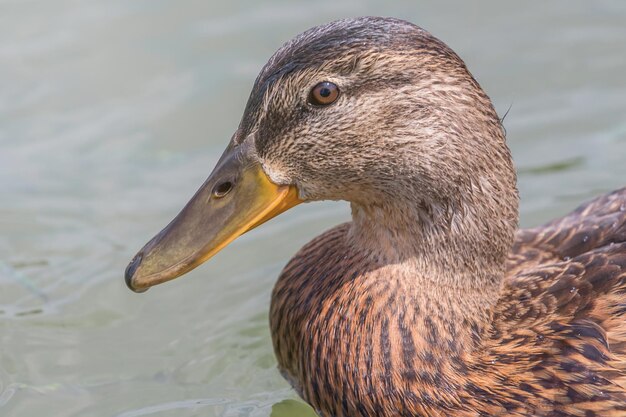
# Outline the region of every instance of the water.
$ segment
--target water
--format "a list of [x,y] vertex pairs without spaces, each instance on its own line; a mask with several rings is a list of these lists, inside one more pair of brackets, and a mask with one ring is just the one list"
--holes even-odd
[[349,217],[345,203],[302,205],[240,239],[206,265],[181,279],[139,295],[127,291],[122,278],[124,267],[139,247],[173,217],[206,177],[236,126],[257,71],[280,44],[311,25],[350,15],[391,15],[417,22],[450,44],[463,58],[494,101],[501,115],[511,108],[504,124],[520,175],[523,225],[534,225],[561,214],[591,196],[626,184],[626,4],[622,1],[570,1],[506,3],[493,0],[474,6],[461,2],[454,6],[408,1],[384,3],[333,0],[320,2],[252,1],[219,4],[207,1],[0,0],[0,363],[0,416],[269,416],[280,416],[299,415],[297,403],[280,401],[296,397],[276,371],[266,319],[271,288],[280,269],[299,246],[324,229]]

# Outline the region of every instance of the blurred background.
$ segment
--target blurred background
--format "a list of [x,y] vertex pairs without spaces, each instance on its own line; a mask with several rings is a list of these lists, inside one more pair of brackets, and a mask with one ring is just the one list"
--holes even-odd
[[[272,53],[286,40],[314,25],[349,16],[382,15],[407,19],[429,30],[458,52],[503,115],[510,108],[504,124],[519,173],[522,226],[532,226],[564,213],[593,196],[626,184],[626,2],[619,0],[528,2],[447,2],[297,1],[29,0],[0,0],[0,416],[269,416],[274,404],[296,396],[276,371],[267,322],[270,291],[281,268],[300,246],[323,230],[350,217],[346,203],[304,204],[241,238],[207,264],[187,276],[142,295],[132,294],[123,283],[124,268],[135,252],[176,214],[207,176],[237,125],[255,76]],[[274,407],[274,415],[300,415],[293,402]]]

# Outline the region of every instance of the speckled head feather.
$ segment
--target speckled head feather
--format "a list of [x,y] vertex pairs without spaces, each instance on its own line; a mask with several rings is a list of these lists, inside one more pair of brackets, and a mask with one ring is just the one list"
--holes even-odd
[[[517,222],[517,197],[514,172],[499,120],[490,102],[458,56],[444,44],[422,29],[400,19],[367,18],[342,20],[311,29],[286,44],[273,56],[257,78],[238,133],[239,138],[253,138],[265,171],[277,183],[296,185],[305,200],[340,199],[350,201],[356,214],[384,217],[388,224],[413,234],[416,228],[431,227],[456,236],[451,242],[470,239],[462,255],[482,259],[489,256],[500,266],[509,249]],[[327,107],[312,106],[307,100],[311,88],[321,81],[332,81],[341,91],[338,101]],[[476,243],[478,234],[469,229],[489,231],[488,240]],[[406,250],[412,255],[413,247]]]

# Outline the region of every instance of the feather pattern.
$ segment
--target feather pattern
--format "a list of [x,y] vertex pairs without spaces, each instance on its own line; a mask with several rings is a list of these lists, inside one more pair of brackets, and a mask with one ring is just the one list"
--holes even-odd
[[[626,416],[626,214],[626,188],[585,204],[567,216],[541,227],[519,231],[509,257],[501,295],[487,323],[452,322],[447,320],[446,311],[457,307],[444,301],[424,303],[424,297],[402,287],[402,281],[385,276],[384,284],[371,276],[384,273],[363,255],[345,247],[349,224],[341,225],[320,236],[301,250],[285,269],[274,291],[271,318],[275,349],[283,372],[301,394],[324,416]],[[472,348],[461,352],[456,345],[460,327],[472,326]]]

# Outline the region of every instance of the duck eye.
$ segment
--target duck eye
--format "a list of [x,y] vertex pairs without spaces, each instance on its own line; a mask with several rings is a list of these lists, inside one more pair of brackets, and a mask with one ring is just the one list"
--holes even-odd
[[326,82],[321,82],[314,86],[310,93],[309,97],[309,101],[311,104],[318,105],[322,106],[331,104],[336,101],[339,95],[339,89],[337,85],[333,83],[325,81]]

